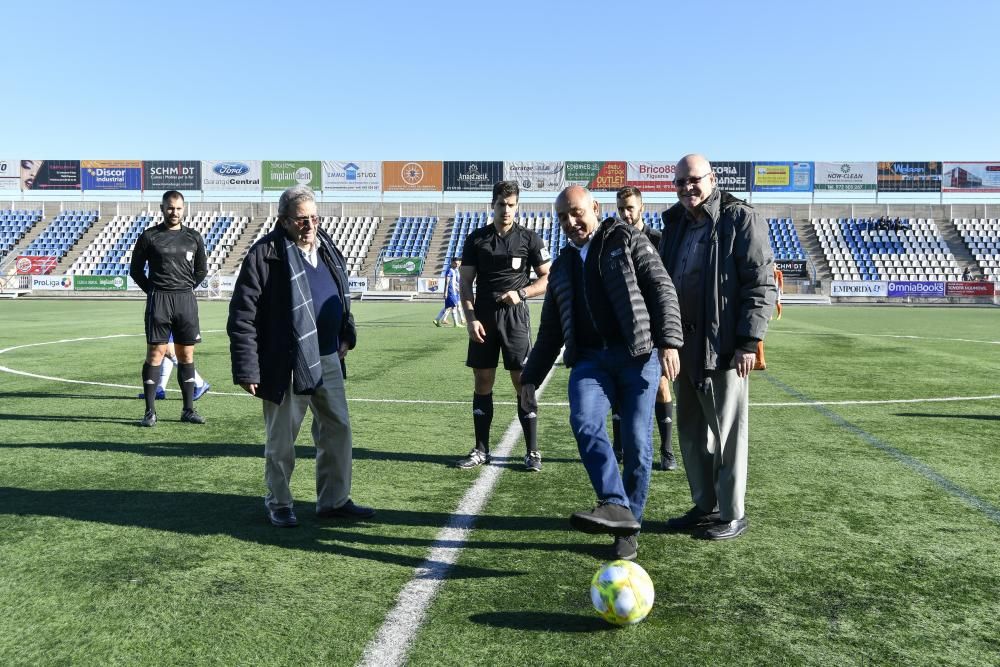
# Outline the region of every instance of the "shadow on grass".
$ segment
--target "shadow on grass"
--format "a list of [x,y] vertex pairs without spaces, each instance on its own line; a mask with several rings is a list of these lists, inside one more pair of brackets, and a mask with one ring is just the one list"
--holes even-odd
[[0,413],[0,421],[59,422],[83,423],[87,422],[100,423],[115,423],[128,425],[133,424],[138,425],[139,417],[131,418],[126,418],[106,417],[90,415],[85,416],[77,415],[49,415],[27,414],[6,414]]
[[958,419],[980,420],[989,421],[1000,421],[1000,415],[972,414],[956,414],[934,413],[895,413],[894,416],[903,417],[935,418]]
[[[323,526],[336,523],[329,521],[321,522],[313,517],[314,503],[296,504],[301,525],[294,529],[275,528],[267,522],[261,498],[253,496],[183,492],[98,490],[56,490],[46,491],[0,486],[0,515],[54,517],[113,525],[145,528],[195,536],[224,535],[243,541],[272,546],[369,560],[412,568],[425,565],[424,555],[412,556],[386,552],[378,547],[395,545],[393,538],[371,534],[368,550],[331,542]],[[457,517],[445,513],[380,510],[373,520],[355,525],[442,526]],[[430,569],[446,573],[447,578],[475,578],[520,576],[527,573],[440,563]],[[551,530],[553,519],[541,517],[497,517],[520,529]],[[468,521],[473,517],[459,517]]]
[[566,633],[589,633],[615,630],[616,628],[596,616],[590,616],[561,613],[521,611],[511,611],[507,612],[494,612],[475,614],[469,617],[472,622],[489,627],[527,630],[536,631],[542,627],[548,631]]
[[48,392],[25,391],[23,392],[0,392],[0,399],[84,399],[109,400],[121,400],[134,401],[141,406],[141,402],[137,399],[126,395],[116,394],[112,395],[100,394]]
[[[611,560],[611,536],[596,536],[606,542],[602,544],[589,544],[558,542],[535,542],[517,539],[498,541],[483,540],[453,541],[446,540],[438,541],[432,538],[377,536],[369,534],[327,528],[323,536],[341,543],[365,545],[370,544],[390,544],[398,546],[432,548],[430,547],[459,548],[477,550],[509,550],[560,553],[586,554],[600,561]],[[571,530],[568,520],[560,520],[552,530]],[[484,526],[482,522],[477,522],[477,530],[493,529],[492,525]],[[522,526],[507,528],[507,530],[519,530]],[[490,518],[485,518],[484,522],[490,522]]]
[[[95,442],[53,442],[49,443],[0,443],[0,449],[45,449],[127,453],[155,457],[203,457],[207,458],[238,457],[264,458],[264,444],[168,442],[140,444],[129,443]],[[456,455],[431,454],[416,452],[404,452],[384,451],[355,446],[353,450],[353,460],[359,460],[435,464],[451,468],[460,457]],[[494,465],[526,472],[519,456],[495,459]],[[295,447],[297,459],[315,459],[316,451],[314,446],[301,445]],[[133,420],[94,417],[93,420],[105,422],[138,423]],[[545,459],[551,463],[577,463],[578,459]],[[80,422],[88,419],[76,417],[53,418],[53,420]],[[28,416],[17,416],[18,419],[36,419]],[[0,414],[0,422],[7,416]]]

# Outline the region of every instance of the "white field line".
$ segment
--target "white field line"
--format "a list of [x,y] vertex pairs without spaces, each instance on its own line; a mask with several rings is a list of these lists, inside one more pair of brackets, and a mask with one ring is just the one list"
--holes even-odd
[[[818,406],[859,405],[881,405],[996,400],[1000,395],[980,395],[976,396],[931,397],[904,399],[819,401],[811,402],[772,402],[750,403],[750,407],[765,408],[792,408]],[[789,335],[813,335],[817,336],[842,335],[865,337],[877,337],[989,344],[1000,345],[1000,341],[928,337],[908,335],[819,332],[776,331],[771,332]],[[141,391],[141,386],[71,379],[32,373],[0,365],[0,372],[55,382]],[[349,398],[348,401],[358,403],[468,406],[469,400],[435,400],[415,399]],[[25,344],[0,349],[0,354],[21,349],[42,346],[130,337],[140,337],[144,334],[113,334],[102,336],[83,337]],[[243,391],[224,392],[212,390],[211,396],[227,396],[250,397]],[[568,408],[568,402],[539,402],[539,407]],[[511,401],[497,401],[495,405],[512,406],[517,404]],[[224,330],[207,330],[203,333],[222,333]],[[169,388],[165,391],[181,393],[176,389]]]
[[[465,494],[446,524],[437,534],[425,560],[414,571],[414,577],[402,588],[395,605],[366,649],[359,664],[365,667],[394,667],[404,664],[411,644],[424,619],[427,609],[459,556],[478,515],[490,497],[504,467],[484,464],[476,481]],[[507,458],[521,434],[519,421],[515,416],[498,445],[493,451],[494,457]],[[553,375],[553,367],[537,390],[537,395],[541,396]]]

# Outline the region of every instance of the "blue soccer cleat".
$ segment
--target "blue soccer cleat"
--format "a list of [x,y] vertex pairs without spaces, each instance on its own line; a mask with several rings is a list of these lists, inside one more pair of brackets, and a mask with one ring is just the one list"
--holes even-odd
[[197,401],[205,394],[210,390],[211,386],[207,381],[202,386],[196,387],[193,396],[193,400]]

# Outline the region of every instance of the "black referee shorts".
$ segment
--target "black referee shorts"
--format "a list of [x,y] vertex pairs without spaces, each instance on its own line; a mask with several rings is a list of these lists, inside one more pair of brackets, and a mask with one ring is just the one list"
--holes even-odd
[[151,345],[166,344],[172,331],[175,344],[193,345],[201,341],[197,301],[193,292],[160,292],[154,291],[147,295],[147,300],[144,320],[147,343]]
[[466,363],[467,367],[484,369],[497,367],[500,353],[502,350],[505,370],[522,370],[531,349],[530,313],[526,303],[522,302],[514,306],[503,305],[483,307],[477,305],[476,316],[485,329],[485,343],[477,343],[470,338]]

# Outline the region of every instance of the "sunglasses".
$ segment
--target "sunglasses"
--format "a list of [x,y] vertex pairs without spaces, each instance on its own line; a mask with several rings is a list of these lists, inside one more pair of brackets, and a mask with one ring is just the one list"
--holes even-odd
[[680,188],[686,186],[696,185],[702,180],[707,177],[711,175],[712,171],[701,176],[693,176],[686,178],[675,179],[673,182],[676,188]]

